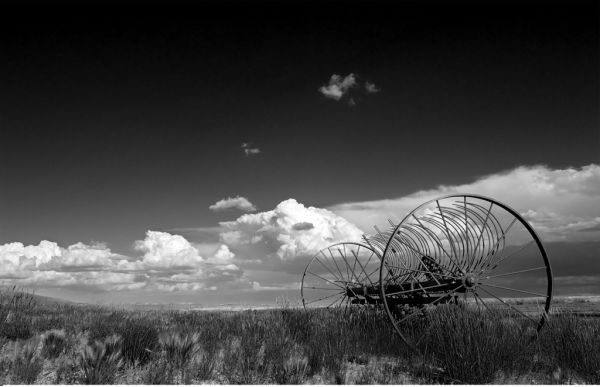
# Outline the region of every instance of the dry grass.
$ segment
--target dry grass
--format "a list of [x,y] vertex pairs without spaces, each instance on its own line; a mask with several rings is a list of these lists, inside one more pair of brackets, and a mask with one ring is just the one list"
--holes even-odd
[[[287,308],[275,310],[235,312],[187,312],[165,311],[129,312],[121,310],[86,306],[37,304],[24,296],[10,296],[4,292],[0,323],[4,326],[13,316],[31,327],[28,335],[0,335],[0,383],[95,383],[192,384],[196,383],[289,384],[318,383],[329,384],[478,383],[600,383],[600,328],[597,319],[570,315],[554,315],[536,342],[525,346],[523,327],[520,320],[512,316],[492,318],[484,313],[454,307],[440,308],[415,322],[414,331],[425,335],[419,344],[420,354],[407,347],[392,331],[386,315],[380,311],[361,308],[345,312],[341,310],[302,310]],[[17,311],[18,303],[27,306]]]

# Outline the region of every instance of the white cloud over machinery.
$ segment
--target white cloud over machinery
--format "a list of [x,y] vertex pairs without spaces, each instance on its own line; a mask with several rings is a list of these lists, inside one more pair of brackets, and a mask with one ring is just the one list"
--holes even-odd
[[307,207],[293,199],[288,199],[278,204],[274,210],[253,214],[244,214],[234,221],[220,223],[224,230],[221,234],[221,241],[227,245],[236,253],[253,260],[290,261],[298,257],[313,254],[330,244],[343,241],[360,240],[362,232],[350,222],[328,210],[314,207]]
[[434,198],[453,193],[471,193],[490,197],[505,203],[519,212],[540,233],[544,240],[552,241],[563,240],[575,241],[600,239],[600,166],[593,164],[578,168],[552,169],[545,166],[522,166],[510,170],[481,177],[470,183],[455,185],[441,185],[434,189],[419,191],[400,198],[361,202],[345,203],[329,207],[330,210],[354,223],[366,233],[373,233],[373,226],[386,226],[388,217],[398,221],[407,213],[424,202]]
[[215,211],[221,211],[231,209],[237,209],[246,212],[252,212],[256,211],[256,207],[246,198],[242,196],[237,196],[233,198],[229,197],[218,201],[209,207],[210,210]]

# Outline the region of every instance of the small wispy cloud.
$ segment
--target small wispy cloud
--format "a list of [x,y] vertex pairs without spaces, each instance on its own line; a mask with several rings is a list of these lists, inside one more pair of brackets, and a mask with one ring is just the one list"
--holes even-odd
[[368,81],[365,81],[364,85],[366,93],[371,94],[378,93],[381,89],[375,85],[375,84]]
[[355,106],[358,98],[361,94],[371,94],[378,93],[381,89],[371,82],[367,81],[361,84],[358,80],[358,75],[351,73],[344,77],[337,74],[333,74],[326,85],[321,86],[318,90],[324,97],[338,101],[345,100],[349,106]]
[[234,197],[236,198],[227,197],[229,198],[219,200],[214,204],[208,207],[211,211],[221,211],[231,209],[237,209],[246,212],[252,212],[256,211],[256,208],[247,198],[239,196]]
[[246,156],[250,156],[255,155],[261,153],[261,151],[259,148],[253,147],[252,147],[250,143],[242,143],[241,147],[243,150]]
[[327,98],[333,99],[337,101],[341,99],[349,90],[357,84],[355,75],[351,73],[345,77],[343,77],[337,74],[333,74],[330,78],[328,84],[320,87],[318,91]]

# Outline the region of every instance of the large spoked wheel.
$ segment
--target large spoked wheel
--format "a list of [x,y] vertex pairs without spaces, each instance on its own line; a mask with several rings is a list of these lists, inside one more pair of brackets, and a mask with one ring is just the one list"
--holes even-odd
[[524,334],[535,336],[545,323],[552,299],[552,276],[550,264],[542,243],[531,226],[513,209],[492,199],[476,195],[452,195],[428,202],[409,213],[395,228],[382,255],[379,278],[382,303],[396,331],[408,345],[415,347],[424,336],[422,316],[429,312],[435,312],[435,306],[443,304],[461,304],[467,309],[487,314],[489,318],[496,318],[518,324],[523,327]]
[[[378,298],[378,287],[376,279],[380,268],[380,260],[373,250],[367,246],[357,243],[340,243],[327,247],[314,256],[305,269],[302,280],[301,295],[304,308],[319,308],[345,307],[358,304],[368,304],[376,301],[371,296]],[[364,289],[371,288],[371,295]]]

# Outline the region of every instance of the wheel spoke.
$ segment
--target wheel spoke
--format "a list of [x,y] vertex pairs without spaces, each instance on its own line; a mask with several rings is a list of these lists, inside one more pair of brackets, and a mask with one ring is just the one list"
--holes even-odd
[[[360,262],[358,255],[352,250],[351,251],[355,258],[355,261],[358,262],[359,265],[362,271],[366,276],[366,279],[370,282],[373,287],[374,285],[370,278],[367,274],[364,268]],[[362,282],[361,280],[360,282]]]
[[[342,279],[344,278],[340,269],[335,260],[332,255],[332,259],[339,273],[340,277],[340,279]],[[326,259],[328,259],[326,255],[321,250],[321,255]]]
[[494,314],[493,310],[489,307],[488,306],[482,298],[475,292],[473,292],[474,295],[476,299],[479,299],[484,306],[490,313]]
[[508,273],[504,273],[492,276],[487,276],[483,278],[488,279],[495,278],[497,277],[508,276],[521,273],[534,271],[538,270],[542,270],[542,269],[546,270],[547,268],[546,266],[542,266],[540,267],[539,267],[528,269],[521,270]]
[[[357,283],[360,283],[358,278],[356,276],[353,270],[351,269],[349,276],[349,279],[353,280],[352,279],[353,276],[357,281]],[[338,249],[338,251],[342,257],[342,258],[346,264],[349,269],[350,267],[350,265],[340,249]]]
[[341,299],[343,300],[343,297],[345,297],[345,293],[344,295],[343,292],[341,297],[339,297],[326,307],[327,308],[329,308]]
[[343,296],[344,292],[339,292],[328,296],[327,296],[307,302],[307,304],[309,304],[320,301],[342,294]]
[[395,268],[408,270],[420,273],[422,273],[434,276],[438,276],[442,278],[450,278],[458,280],[460,280],[460,278],[458,277],[447,275],[436,273],[434,273],[430,271],[426,271],[408,268],[409,267],[402,267],[390,264],[386,264],[386,267],[390,267]]
[[318,259],[318,257],[315,257],[316,261],[318,262],[324,267],[332,274],[334,278],[341,280],[343,280],[343,278],[337,278],[336,274],[331,271],[328,266],[323,263],[323,262]]
[[[506,229],[507,230],[502,230],[502,235],[498,237],[497,241],[495,243],[494,247],[491,251],[496,251],[496,249],[498,249],[501,240],[506,240],[506,236],[516,222],[517,218],[515,217]],[[494,255],[495,254],[488,254],[489,260],[493,259]],[[488,259],[484,260],[486,261],[482,261],[482,264],[488,263]],[[487,268],[492,263],[490,263],[485,267]]]
[[[435,285],[424,287],[416,288],[404,291],[388,293],[385,294],[385,296],[391,296],[403,294],[425,290],[443,287],[447,285],[443,284],[441,285]],[[459,287],[462,286],[461,284]],[[458,289],[457,287],[455,290]]]
[[487,266],[482,269],[481,269],[480,273],[483,273],[484,271],[489,269],[491,271],[495,269],[501,262],[519,253],[532,244],[533,244],[534,240],[532,240],[523,245],[515,251],[503,257],[497,261],[493,264],[493,267],[489,267],[492,266],[492,262],[490,261]]
[[340,289],[330,288],[317,287],[311,286],[305,286],[305,289],[310,289],[327,290],[337,291]]
[[344,289],[344,287],[334,282],[324,278],[316,274],[309,271],[306,272],[321,279],[332,284],[333,285],[342,289]]
[[481,283],[480,286],[486,286],[501,289],[513,291],[531,295],[533,295],[541,297],[547,297],[547,295],[517,289],[513,288],[495,285],[487,283]]
[[494,294],[487,290],[483,288],[480,289],[482,290],[490,295],[499,301],[513,310],[517,312],[528,319],[534,322],[534,323],[537,322],[537,321],[529,316],[528,316],[518,309],[507,303],[503,300]]

